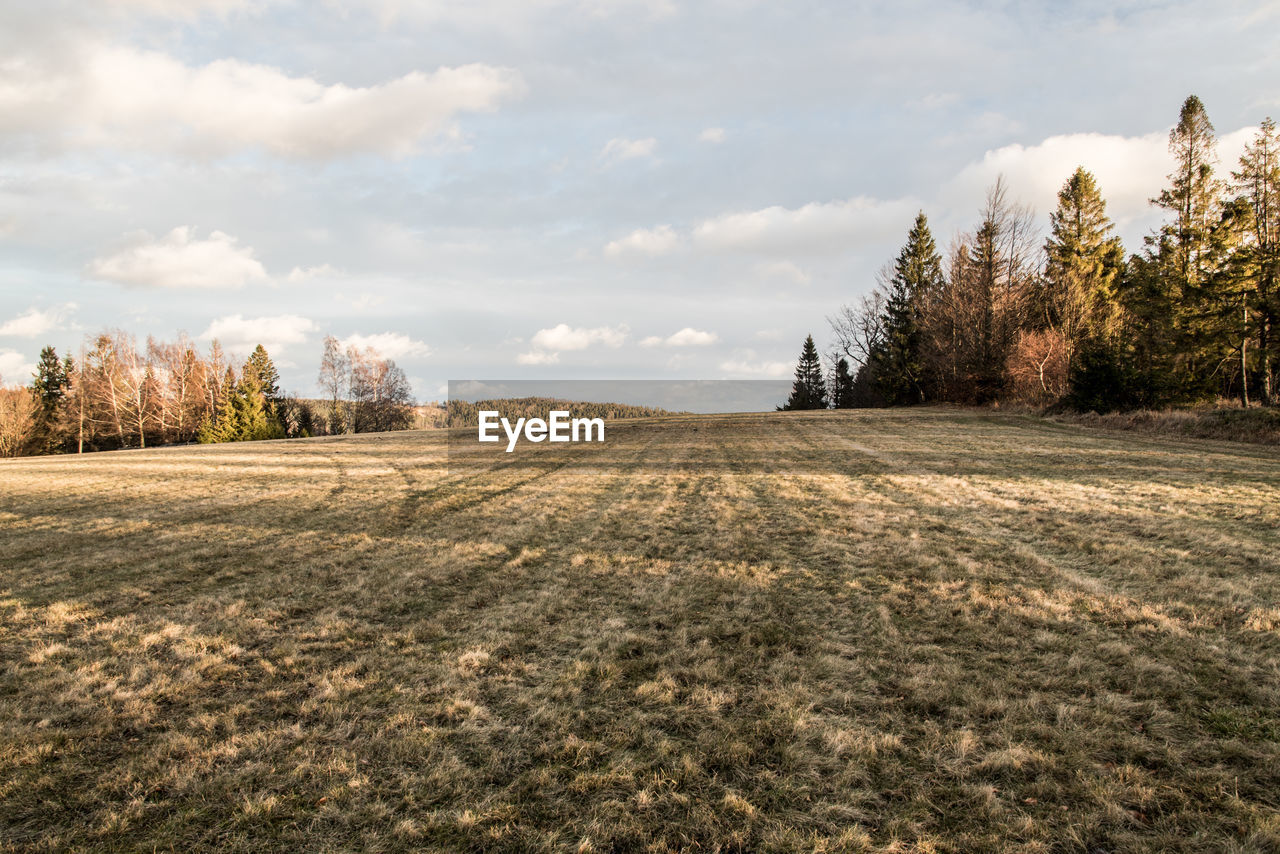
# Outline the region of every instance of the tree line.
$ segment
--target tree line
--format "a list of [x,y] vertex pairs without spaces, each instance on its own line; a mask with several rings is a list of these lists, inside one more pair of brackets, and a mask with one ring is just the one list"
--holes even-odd
[[72,453],[197,442],[206,443],[276,439],[402,429],[412,426],[414,400],[404,371],[371,348],[344,348],[331,336],[325,339],[319,379],[328,399],[316,400],[281,393],[277,370],[265,348],[259,344],[237,371],[216,339],[203,354],[185,334],[170,342],[149,338],[141,348],[132,335],[116,329],[86,338],[77,356],[60,357],[53,346],[43,348],[30,386],[0,389],[0,456]]
[[836,340],[824,373],[811,337],[805,341],[791,398],[781,408],[892,406],[931,402],[982,404],[1006,401],[1098,411],[1177,406],[1224,398],[1270,406],[1276,402],[1278,282],[1280,275],[1280,139],[1270,117],[1264,120],[1233,171],[1219,172],[1214,128],[1199,97],[1188,96],[1168,140],[1176,165],[1166,188],[1151,202],[1168,216],[1138,252],[1126,256],[1095,177],[1081,166],[1062,185],[1044,242],[1039,240],[1032,212],[1013,202],[1002,178],[988,191],[977,227],[954,238],[945,256],[939,252],[924,212],[918,214],[897,257],[881,273],[871,294],[828,319]]

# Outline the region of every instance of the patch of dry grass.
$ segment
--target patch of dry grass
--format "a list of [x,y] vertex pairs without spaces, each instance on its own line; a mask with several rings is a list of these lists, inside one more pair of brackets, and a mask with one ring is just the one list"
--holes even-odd
[[1280,847],[1280,455],[1263,448],[1121,437],[1017,417],[924,409],[913,412],[685,418],[610,426],[608,450],[577,466],[537,452],[490,470],[445,466],[440,432],[5,461],[0,474],[0,850],[344,850],[1251,851]]

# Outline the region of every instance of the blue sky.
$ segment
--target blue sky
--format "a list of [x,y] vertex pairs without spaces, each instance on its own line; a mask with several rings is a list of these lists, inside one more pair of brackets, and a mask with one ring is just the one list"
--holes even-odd
[[825,317],[869,290],[922,208],[942,246],[973,223],[985,189],[1000,174],[1045,225],[1057,189],[1078,164],[1095,172],[1130,251],[1159,220],[1146,203],[1164,184],[1167,132],[1186,94],[1199,94],[1219,132],[1224,172],[1263,116],[1280,114],[1280,3],[899,3],[607,0],[264,2],[245,0],[109,0],[33,3],[0,0],[0,378],[24,382],[42,345],[74,349],[84,334],[112,326],[169,339],[179,330],[242,354],[261,341],[275,357],[288,390],[311,394],[324,335],[375,346],[405,367],[420,399],[436,398],[448,378],[765,378],[789,375],[805,332],[826,339]]

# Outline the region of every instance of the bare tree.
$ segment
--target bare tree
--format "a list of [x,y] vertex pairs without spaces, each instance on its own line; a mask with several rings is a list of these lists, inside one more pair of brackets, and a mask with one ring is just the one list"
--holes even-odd
[[26,448],[30,440],[36,423],[37,403],[34,395],[29,388],[20,387],[6,388],[0,381],[0,458],[16,456]]

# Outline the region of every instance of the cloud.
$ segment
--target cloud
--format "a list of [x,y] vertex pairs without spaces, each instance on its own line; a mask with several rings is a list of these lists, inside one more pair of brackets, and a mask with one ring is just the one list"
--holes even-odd
[[808,273],[793,262],[782,260],[773,262],[765,262],[757,265],[756,270],[762,276],[769,279],[781,280],[799,285],[804,285],[810,282],[811,278]]
[[686,327],[665,338],[658,336],[651,336],[644,339],[640,342],[640,346],[649,348],[656,347],[679,347],[702,346],[710,345],[718,341],[718,334],[711,332],[698,330],[691,327]]
[[338,276],[342,272],[327,263],[303,268],[305,267],[294,266],[285,279],[290,283],[301,283],[314,278],[325,278]]
[[788,362],[756,360],[749,356],[745,358],[733,359],[722,362],[719,367],[725,373],[736,376],[777,378],[787,376],[793,372],[793,366]]
[[863,243],[875,243],[900,232],[909,225],[919,205],[911,200],[885,201],[862,196],[831,202],[814,202],[795,209],[773,206],[753,211],[727,214],[703,221],[694,230],[694,241],[705,247],[718,250],[735,250],[766,253],[827,253],[848,251]]
[[160,239],[144,232],[133,235],[127,246],[116,253],[94,260],[87,266],[90,277],[133,286],[184,289],[238,289],[251,282],[269,280],[266,272],[251,248],[238,246],[236,238],[219,231],[213,231],[207,239],[193,239],[193,228],[182,226],[174,229]]
[[292,314],[247,318],[238,314],[215,319],[200,337],[204,340],[218,340],[224,347],[234,352],[247,352],[260,343],[273,357],[290,345],[304,342],[308,334],[317,328],[312,320]]
[[476,64],[417,71],[372,86],[355,87],[289,75],[277,68],[225,58],[195,68],[163,53],[88,42],[69,52],[72,62],[57,64],[38,55],[14,58],[4,64],[4,85],[0,86],[0,133],[54,141],[60,146],[174,150],[211,157],[253,148],[290,158],[327,159],[368,152],[400,156],[416,153],[425,139],[455,133],[452,122],[459,113],[494,110],[504,100],[524,92],[522,77],[512,69]]
[[392,359],[409,358],[425,358],[432,353],[431,347],[421,341],[412,339],[403,333],[386,332],[369,335],[353,334],[341,340],[343,347],[352,347],[358,350],[372,348],[382,357]]
[[11,349],[0,349],[0,383],[11,385],[26,385],[30,380],[36,369],[35,364],[27,361],[24,355]]
[[523,365],[540,365],[555,364],[559,362],[559,353],[540,351],[532,351],[530,352],[518,354],[516,358],[517,363]]
[[713,144],[718,144],[723,143],[726,139],[726,133],[724,129],[719,127],[711,127],[705,129],[699,134],[698,139],[701,142]]
[[33,338],[57,329],[65,317],[76,309],[76,303],[65,303],[61,305],[42,310],[34,308],[0,325],[0,336],[7,336]]
[[628,331],[627,326],[590,328],[572,327],[562,323],[554,327],[539,330],[530,341],[535,348],[553,351],[569,351],[585,349],[591,345],[599,343],[611,348],[620,347],[627,337]]
[[527,365],[555,364],[559,362],[559,352],[583,350],[598,343],[615,350],[623,344],[629,333],[628,327],[621,325],[614,327],[598,327],[594,328],[574,327],[561,323],[554,327],[541,329],[532,336],[531,343],[534,350],[517,356],[517,363]]
[[608,141],[600,153],[599,158],[601,162],[610,165],[626,160],[637,158],[652,158],[657,142],[655,138],[650,137],[642,139],[634,140],[623,138],[615,138]]
[[630,255],[641,255],[656,256],[669,253],[679,246],[680,238],[670,225],[661,225],[651,229],[637,229],[625,237],[610,242],[603,249],[605,256],[615,258]]
[[[1050,136],[1034,146],[1010,145],[986,152],[982,159],[969,164],[943,188],[942,198],[957,208],[976,208],[987,188],[1002,174],[1014,194],[1043,214],[1057,207],[1056,194],[1079,165],[1093,173],[1108,204],[1108,213],[1120,226],[1158,216],[1148,203],[1167,183],[1167,176],[1174,164],[1168,149],[1168,131],[1161,131],[1134,137],[1088,133]],[[1251,127],[1224,134],[1219,140],[1220,175],[1234,167],[1246,143],[1257,130]]]
[[134,12],[178,19],[190,19],[207,11],[220,16],[249,8],[249,0],[106,0],[105,6],[119,11]]

